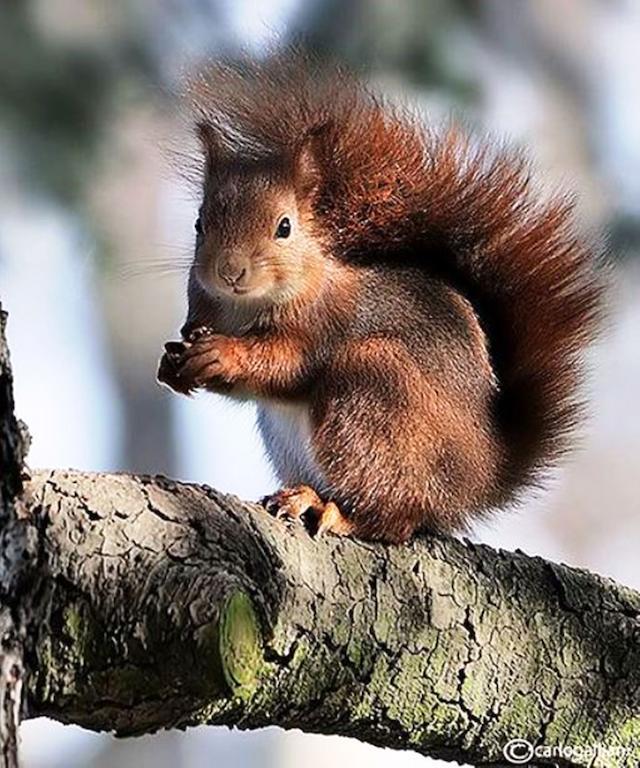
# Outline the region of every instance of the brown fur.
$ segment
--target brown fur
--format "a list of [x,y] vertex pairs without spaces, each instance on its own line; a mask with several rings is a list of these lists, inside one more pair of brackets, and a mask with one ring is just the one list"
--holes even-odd
[[[190,307],[183,348],[164,357],[161,378],[180,392],[200,386],[241,396],[304,405],[310,414],[313,458],[321,486],[315,489],[341,506],[340,529],[363,538],[402,542],[418,529],[449,530],[465,527],[475,516],[512,499],[523,484],[532,482],[566,450],[582,412],[577,396],[582,373],[581,353],[599,329],[603,287],[596,245],[577,234],[570,202],[562,195],[545,200],[532,191],[527,164],[518,153],[469,139],[454,127],[440,133],[425,129],[414,115],[391,107],[352,78],[338,71],[317,71],[300,57],[291,54],[265,62],[215,67],[191,86],[206,163],[201,217],[205,231],[198,245],[189,289]],[[236,296],[220,279],[227,265],[247,264],[247,296]],[[295,458],[271,456],[286,484],[309,484]],[[295,224],[291,237],[281,242],[273,233],[284,211]],[[189,341],[190,332],[204,325],[215,333]]]

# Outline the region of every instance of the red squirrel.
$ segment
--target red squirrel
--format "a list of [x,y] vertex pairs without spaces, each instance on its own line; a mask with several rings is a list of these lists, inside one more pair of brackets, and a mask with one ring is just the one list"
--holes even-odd
[[268,512],[304,523],[308,529],[391,543],[405,542],[417,531],[454,532],[517,498],[523,487],[537,482],[568,448],[583,411],[578,392],[582,378],[584,349],[597,335],[602,314],[603,288],[600,245],[579,233],[570,202],[563,194],[545,198],[532,189],[528,164],[521,154],[469,136],[456,127],[434,132],[407,110],[391,106],[370,88],[338,70],[320,70],[292,55],[259,62],[214,66],[194,85],[195,121],[204,159],[201,208],[196,223],[196,242],[188,289],[189,307],[180,342],[167,342],[157,378],[180,394],[202,389],[257,402],[258,423],[270,459],[284,489],[265,500]]

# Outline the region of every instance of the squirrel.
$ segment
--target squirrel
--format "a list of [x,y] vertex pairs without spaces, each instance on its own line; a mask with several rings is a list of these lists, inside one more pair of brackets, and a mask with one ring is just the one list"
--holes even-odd
[[454,124],[435,131],[408,109],[395,106],[349,74],[286,54],[265,60],[212,66],[191,87],[195,128],[203,151],[202,200],[196,224],[195,254],[188,281],[188,315],[180,341],[167,342],[157,379],[185,395],[199,388],[257,402],[257,421],[271,462],[284,488],[264,501],[268,512],[301,523],[312,533],[332,532],[371,541],[403,543],[418,532],[449,533],[468,530],[473,521],[520,498],[522,489],[538,483],[569,447],[585,408],[579,396],[584,369],[584,351],[600,331],[604,302],[603,249],[598,240],[579,233],[572,200],[559,193],[545,197],[534,190],[527,157],[488,139],[472,138]]

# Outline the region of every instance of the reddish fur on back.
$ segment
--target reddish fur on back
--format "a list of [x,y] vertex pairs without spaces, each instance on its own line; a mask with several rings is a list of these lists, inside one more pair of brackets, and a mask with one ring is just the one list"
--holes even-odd
[[507,457],[493,503],[504,502],[518,485],[531,481],[565,450],[582,412],[577,393],[582,373],[581,352],[597,335],[602,313],[603,284],[598,245],[578,234],[570,200],[561,194],[544,199],[531,189],[528,164],[517,152],[471,140],[455,127],[439,132],[426,129],[416,115],[390,105],[338,68],[328,71],[291,52],[267,61],[215,66],[190,85],[199,118],[214,126],[223,143],[233,154],[294,156],[309,136],[314,136],[321,171],[314,206],[327,224],[335,257],[356,263],[359,259],[410,260],[449,280],[472,303],[488,339],[493,370],[499,385],[494,417]]
[[448,246],[452,272],[462,278],[488,335],[492,362],[500,386],[495,415],[509,453],[503,489],[508,494],[515,485],[534,480],[538,472],[556,460],[567,448],[583,409],[578,395],[584,366],[581,353],[596,338],[602,322],[604,286],[601,252],[598,243],[578,234],[571,200],[561,195],[538,199],[532,191],[527,161],[513,152],[485,147],[472,147],[453,130],[430,144],[431,186],[423,196],[429,224]]

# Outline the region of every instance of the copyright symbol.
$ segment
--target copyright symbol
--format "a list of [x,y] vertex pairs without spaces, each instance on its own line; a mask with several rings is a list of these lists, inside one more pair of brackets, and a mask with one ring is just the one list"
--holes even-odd
[[516,738],[509,741],[503,748],[503,755],[510,763],[520,765],[528,763],[534,755],[533,745],[525,739]]

